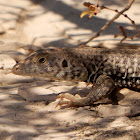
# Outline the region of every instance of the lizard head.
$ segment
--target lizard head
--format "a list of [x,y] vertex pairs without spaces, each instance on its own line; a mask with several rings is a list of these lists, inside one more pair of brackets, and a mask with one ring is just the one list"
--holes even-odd
[[76,55],[65,49],[49,49],[45,50],[42,50],[35,53],[31,55],[24,60],[18,63],[14,66],[12,70],[14,74],[28,76],[39,76],[51,79],[58,80],[74,80],[83,81],[87,80],[88,74],[87,70],[84,65],[82,61]]

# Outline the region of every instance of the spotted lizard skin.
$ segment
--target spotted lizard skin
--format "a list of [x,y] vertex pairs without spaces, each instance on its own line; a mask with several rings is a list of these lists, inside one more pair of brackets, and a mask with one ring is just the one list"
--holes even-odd
[[[124,49],[118,49],[120,50],[115,49],[93,48],[72,48],[68,49],[52,48],[44,50],[40,50],[31,55],[24,60],[16,64],[12,69],[13,73],[18,75],[37,76],[45,77],[56,80],[85,81],[83,82],[92,83],[95,85],[87,96],[82,98],[78,96],[74,96],[68,93],[66,94],[60,94],[57,98],[66,98],[70,100],[70,103],[65,103],[71,106],[77,106],[92,105],[96,101],[104,97],[108,97],[113,91],[117,87],[121,87],[121,88],[125,87],[133,90],[140,91],[140,50]],[[63,101],[62,104],[65,104]]]

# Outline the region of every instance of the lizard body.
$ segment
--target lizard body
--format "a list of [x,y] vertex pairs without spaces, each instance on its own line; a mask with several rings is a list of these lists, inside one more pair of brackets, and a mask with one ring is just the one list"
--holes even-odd
[[122,87],[120,88],[126,87],[135,90],[140,91],[140,50],[124,49],[115,50],[100,48],[73,48],[65,49],[53,48],[51,49],[41,50],[36,52],[25,59],[24,61],[20,62],[13,67],[13,73],[20,75],[37,76],[47,77],[51,79],[66,80],[83,81],[88,83],[90,82],[94,84],[95,86],[87,96],[82,98],[74,96],[70,94],[61,94],[57,97],[62,98],[66,98],[70,100],[69,106],[79,106],[90,105],[103,97],[107,97],[113,91],[115,87]]

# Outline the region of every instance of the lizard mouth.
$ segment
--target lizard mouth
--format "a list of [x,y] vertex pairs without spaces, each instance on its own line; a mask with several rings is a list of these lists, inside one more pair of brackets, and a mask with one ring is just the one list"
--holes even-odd
[[[22,65],[19,63],[18,63],[14,65],[12,69],[12,72],[17,75],[25,75],[25,69],[23,69],[23,65]],[[27,70],[26,69],[26,71],[27,71]]]
[[32,66],[28,65],[27,66],[23,63],[18,63],[14,65],[12,69],[12,72],[17,75],[28,76],[34,76],[35,73],[36,75],[36,67],[32,67],[35,65],[30,65]]

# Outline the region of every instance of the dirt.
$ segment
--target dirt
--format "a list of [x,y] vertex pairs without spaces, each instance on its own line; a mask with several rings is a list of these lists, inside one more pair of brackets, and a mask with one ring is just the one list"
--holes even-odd
[[[0,0],[0,69],[0,140],[53,140],[57,139],[66,140],[73,140],[77,139],[82,140],[86,140],[90,139],[95,140],[136,140],[140,139],[140,93],[126,89],[122,89],[117,95],[120,100],[118,105],[112,105],[106,100],[100,101],[92,106],[88,106],[76,108],[65,108],[60,106],[56,106],[59,101],[55,99],[59,93],[64,93],[79,94],[84,97],[90,90],[93,86],[86,86],[86,83],[82,82],[77,83],[62,81],[50,81],[50,80],[38,77],[27,77],[15,75],[12,73],[11,69],[17,62],[22,60],[31,53],[39,49],[44,49],[48,47],[75,47],[82,42],[86,41],[102,27],[115,13],[107,10],[105,10],[94,17],[90,19],[86,16],[81,19],[80,16],[81,12],[87,9],[83,5],[84,0],[77,1],[73,0],[22,0]],[[126,28],[126,31],[130,36],[136,33],[130,21],[123,17],[120,17],[99,37],[87,45],[95,47],[99,46],[111,48],[125,48],[140,49],[140,39],[128,40],[121,44],[119,44],[121,37],[114,39],[114,34],[120,33],[118,26],[122,26]],[[140,28],[140,21],[139,14],[140,0],[137,0],[126,14],[135,21],[138,27]],[[100,4],[108,6],[108,7],[120,10],[128,3],[128,0],[121,1],[119,0],[99,0]],[[89,0],[89,2],[95,3],[97,1]]]

